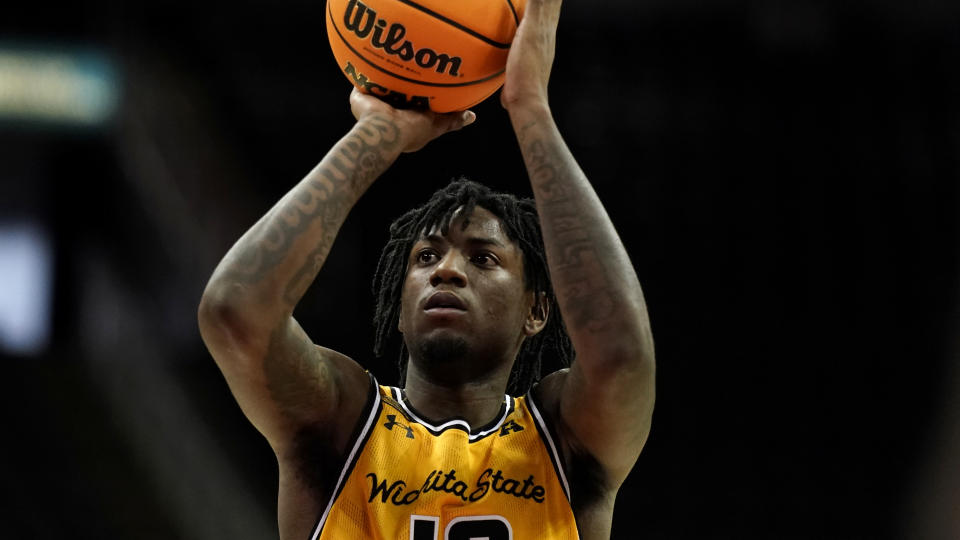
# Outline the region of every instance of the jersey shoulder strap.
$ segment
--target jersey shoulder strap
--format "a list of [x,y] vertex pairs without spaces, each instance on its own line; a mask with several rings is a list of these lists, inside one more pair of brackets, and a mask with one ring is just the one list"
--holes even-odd
[[345,460],[338,477],[334,488],[330,495],[327,505],[314,527],[310,540],[316,540],[320,533],[326,520],[346,481],[354,467],[367,440],[372,432],[371,428],[378,417],[383,406],[383,397],[384,387],[379,386],[373,374],[368,371],[370,382],[370,388],[366,404],[351,437],[354,442]]
[[524,397],[524,401],[528,404],[530,412],[542,440],[547,449],[556,473],[560,481],[568,500],[571,501],[571,494],[570,489],[558,444],[560,440],[556,435],[556,431],[549,421],[543,414],[535,396],[534,388],[530,389]]

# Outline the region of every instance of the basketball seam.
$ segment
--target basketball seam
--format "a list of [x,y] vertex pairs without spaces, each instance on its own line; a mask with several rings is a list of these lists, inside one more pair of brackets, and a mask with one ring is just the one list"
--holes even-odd
[[[396,0],[399,2],[407,5],[422,12],[438,19],[464,32],[477,38],[494,47],[504,49],[508,49],[511,44],[498,42],[487,37],[459,23],[410,0]],[[514,16],[516,20],[515,12]]]
[[433,83],[405,77],[394,73],[374,63],[369,60],[352,46],[349,41],[345,38],[339,29],[335,21],[330,4],[328,2],[328,14],[331,24],[344,45],[359,58],[375,69],[383,73],[404,81],[424,86],[439,87],[457,87],[468,86],[484,82],[503,74],[505,70],[501,70],[484,78],[472,81],[460,83]]
[[510,9],[514,19],[517,26],[519,26],[519,18],[517,14],[516,10],[511,0],[506,0],[507,3]]

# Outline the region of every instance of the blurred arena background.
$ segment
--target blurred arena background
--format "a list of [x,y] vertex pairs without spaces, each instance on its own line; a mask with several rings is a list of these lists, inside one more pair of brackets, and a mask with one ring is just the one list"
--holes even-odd
[[[644,283],[658,347],[658,401],[651,440],[618,499],[613,536],[618,539],[955,539],[960,538],[960,364],[958,181],[960,172],[960,2],[928,0],[909,2],[692,0],[566,1],[551,92],[557,122],[615,221]],[[276,465],[267,443],[246,423],[197,333],[195,310],[207,278],[233,241],[306,172],[351,125],[347,84],[328,51],[321,1],[181,2],[103,0],[65,5],[15,4],[0,19],[0,334],[3,430],[0,463],[6,494],[0,533],[3,538],[259,539],[276,537]],[[316,341],[358,358],[386,382],[396,376],[392,358],[373,359],[369,282],[390,220],[456,175],[466,174],[501,189],[530,193],[508,121],[495,98],[477,107],[478,123],[401,159],[355,208],[297,317]]]

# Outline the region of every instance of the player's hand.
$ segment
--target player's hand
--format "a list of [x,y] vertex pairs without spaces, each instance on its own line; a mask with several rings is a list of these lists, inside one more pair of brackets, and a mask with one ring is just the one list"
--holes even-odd
[[350,96],[350,102],[352,113],[358,121],[369,115],[376,114],[390,118],[396,125],[403,141],[402,152],[413,152],[423,148],[426,144],[442,135],[451,131],[455,131],[475,121],[476,115],[471,111],[462,111],[442,114],[429,111],[395,109],[388,104],[372,95],[365,94],[354,88]]
[[501,94],[501,104],[507,109],[526,106],[547,105],[547,88],[555,52],[556,32],[560,14],[561,0],[527,0],[524,14],[509,51],[506,69],[505,81]]

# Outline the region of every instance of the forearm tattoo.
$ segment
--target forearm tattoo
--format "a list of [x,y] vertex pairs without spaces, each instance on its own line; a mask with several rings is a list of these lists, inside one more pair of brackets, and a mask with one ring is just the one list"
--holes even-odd
[[[590,204],[577,188],[576,182],[586,180],[572,177],[578,169],[565,163],[569,157],[562,154],[558,145],[537,137],[522,137],[521,142],[526,148],[525,156],[537,202],[546,247],[549,255],[551,280],[558,298],[565,309],[563,315],[567,325],[574,329],[586,329],[593,332],[607,329],[618,309],[617,297],[600,253],[610,242],[604,236],[610,233],[602,224],[603,216],[595,215],[595,205]],[[527,125],[520,132],[526,134],[533,125]]]
[[[338,231],[348,212],[359,195],[391,163],[383,156],[399,144],[399,134],[396,126],[387,119],[375,116],[369,122],[361,123],[333,148],[316,169],[274,206],[237,245],[238,252],[230,272],[236,281],[249,284],[260,283],[291,257],[304,259],[303,264],[290,275],[282,292],[282,299],[290,305],[295,305],[312,282],[328,254]],[[291,248],[307,231],[316,242],[310,251],[299,255]]]

